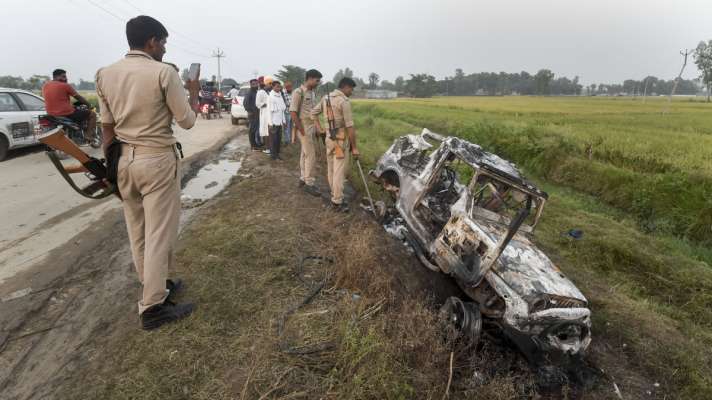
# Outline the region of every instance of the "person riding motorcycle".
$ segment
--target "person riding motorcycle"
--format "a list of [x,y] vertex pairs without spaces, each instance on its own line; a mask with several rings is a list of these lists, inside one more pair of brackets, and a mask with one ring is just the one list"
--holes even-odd
[[[96,137],[96,115],[92,109],[92,106],[83,96],[79,95],[73,87],[67,83],[67,74],[65,70],[56,68],[53,72],[53,79],[45,84],[42,89],[42,93],[45,100],[46,111],[50,116],[67,118],[82,126],[86,123],[84,134],[85,139],[95,148],[100,147],[100,138]],[[70,101],[70,97],[75,98],[82,106],[75,108]]]

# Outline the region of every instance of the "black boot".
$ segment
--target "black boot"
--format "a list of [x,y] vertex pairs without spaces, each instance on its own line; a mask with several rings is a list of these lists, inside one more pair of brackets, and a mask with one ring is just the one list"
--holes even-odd
[[313,196],[318,197],[321,195],[320,191],[313,185],[305,185],[302,187],[305,192]]
[[173,300],[177,294],[183,287],[183,283],[181,279],[174,279],[176,280],[167,279],[166,282],[166,288],[169,292],[169,293],[166,299],[170,301],[174,301]]
[[332,202],[331,205],[332,209],[340,213],[348,213],[350,210],[347,204],[345,203],[337,204]]
[[190,315],[194,309],[194,304],[190,303],[180,304],[176,304],[167,300],[161,304],[157,304],[150,307],[141,314],[142,329],[147,330],[152,330],[158,328],[164,324],[176,321]]

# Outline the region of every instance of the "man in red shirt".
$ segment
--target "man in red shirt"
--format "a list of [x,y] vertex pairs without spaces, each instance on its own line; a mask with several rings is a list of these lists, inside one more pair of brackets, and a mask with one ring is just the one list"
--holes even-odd
[[[42,89],[46,110],[49,115],[68,118],[80,125],[87,120],[87,128],[85,132],[85,138],[95,148],[99,146],[98,139],[95,134],[96,128],[96,115],[91,109],[91,105],[83,96],[79,95],[73,87],[67,83],[67,78],[66,71],[62,69],[57,69],[53,71],[53,80],[46,83]],[[70,97],[74,97],[80,103],[88,107],[76,109],[71,103]]]

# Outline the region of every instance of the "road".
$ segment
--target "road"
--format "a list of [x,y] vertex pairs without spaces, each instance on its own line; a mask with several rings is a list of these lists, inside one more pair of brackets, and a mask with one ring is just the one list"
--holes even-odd
[[[118,318],[134,317],[130,304],[134,304],[138,286],[133,269],[120,202],[112,197],[101,200],[86,199],[73,191],[61,177],[41,150],[22,150],[0,165],[0,216],[3,222],[0,228],[0,399],[42,398],[53,390],[51,383],[72,369],[64,368],[86,355],[80,350],[96,335],[106,334],[105,329]],[[232,126],[228,118],[214,120],[200,120],[189,132],[176,127],[176,136],[182,144],[185,157],[182,164],[183,178],[193,176],[198,168],[218,154],[224,145],[244,129]],[[240,152],[249,147],[246,136],[240,135],[232,146]],[[194,209],[187,209],[180,218],[184,219]],[[205,169],[215,169],[213,164]]]
[[[0,213],[3,222],[0,226],[0,299],[6,299],[26,287],[23,282],[12,282],[14,277],[42,262],[51,250],[63,245],[73,236],[89,227],[108,211],[120,207],[120,202],[113,197],[98,201],[85,198],[73,191],[61,177],[42,151],[30,149],[0,164]],[[236,131],[229,123],[229,118],[208,121],[200,119],[194,128],[186,131],[176,126],[176,136],[182,144],[185,157],[184,164],[192,157],[224,141]],[[88,149],[95,155],[99,155],[99,150]]]

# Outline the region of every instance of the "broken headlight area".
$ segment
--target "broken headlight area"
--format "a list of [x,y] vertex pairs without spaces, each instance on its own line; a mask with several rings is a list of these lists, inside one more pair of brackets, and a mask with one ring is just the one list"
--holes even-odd
[[529,360],[535,364],[564,362],[569,357],[582,355],[590,343],[591,339],[591,330],[590,311],[586,308],[548,309],[530,314],[529,320],[519,329],[515,327],[510,327],[508,334],[523,351]]

